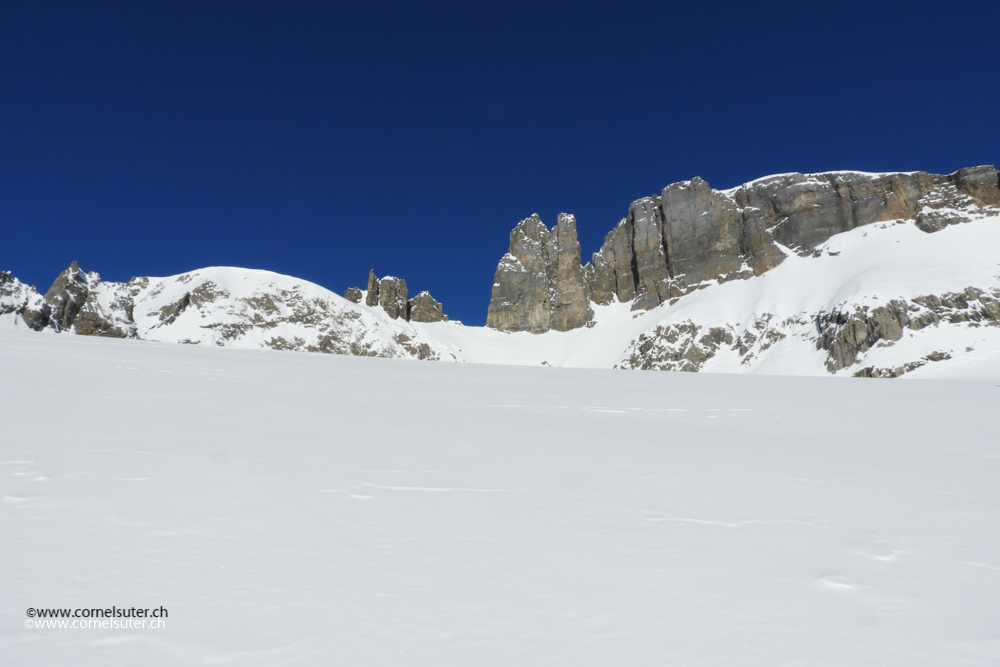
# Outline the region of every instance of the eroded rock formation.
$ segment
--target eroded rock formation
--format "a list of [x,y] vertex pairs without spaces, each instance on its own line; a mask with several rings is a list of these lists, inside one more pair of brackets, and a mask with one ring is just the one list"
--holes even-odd
[[378,284],[378,302],[388,316],[394,319],[398,318],[409,319],[408,306],[408,292],[405,280],[393,277],[383,277]]
[[[991,293],[970,286],[961,292],[919,296],[909,300],[894,299],[874,307],[855,305],[851,307],[781,319],[766,313],[759,315],[749,324],[733,323],[722,326],[705,326],[692,321],[656,327],[640,335],[631,344],[618,368],[651,370],[700,371],[709,360],[722,352],[737,356],[743,365],[748,365],[777,342],[789,336],[814,341],[815,348],[826,355],[825,368],[831,373],[856,365],[867,351],[875,347],[888,347],[900,341],[908,332],[917,331],[944,322],[975,327],[1000,327],[1000,289]],[[865,367],[853,374],[862,377],[896,377],[931,362],[950,358],[946,353],[935,352],[920,359],[890,368]]]
[[416,322],[435,322],[448,321],[448,317],[444,314],[442,304],[432,297],[429,292],[423,291],[409,301],[409,320]]
[[583,269],[580,265],[580,246],[578,241],[575,216],[560,213],[556,226],[550,231],[535,213],[517,225],[511,233],[509,250],[497,267],[487,318],[487,326],[506,331],[526,331],[538,333],[552,329],[563,331],[583,326],[592,320],[593,313],[588,301]]
[[357,287],[352,287],[345,290],[344,297],[349,301],[356,304],[360,304],[362,300],[363,296],[363,292]]
[[[500,262],[494,282],[487,325],[500,330],[542,332],[550,329],[563,330],[582,326],[592,319],[587,301],[604,305],[613,301],[632,302],[632,310],[647,310],[710,282],[749,278],[766,272],[781,263],[790,251],[806,255],[833,235],[884,220],[910,220],[927,233],[986,214],[1000,212],[1000,177],[993,165],[963,169],[946,176],[923,172],[888,174],[837,172],[805,175],[796,173],[767,177],[730,190],[716,191],[700,178],[666,186],[660,194],[635,201],[582,271],[586,300],[578,298],[575,267],[569,267],[576,238],[575,219],[567,230],[567,248],[551,241],[552,234],[535,215],[519,223],[512,233],[510,249]],[[567,315],[557,315],[557,303]],[[556,279],[556,265],[563,282]]]
[[365,300],[365,304],[370,307],[376,307],[379,303],[379,281],[373,269],[371,269],[369,273],[367,287],[367,292]]
[[26,285],[21,282],[9,272],[3,270],[0,274],[0,315],[13,314],[17,316],[32,329],[39,330],[43,329],[48,322],[49,308],[42,297],[37,291],[34,285]]
[[136,327],[132,317],[133,283],[104,283],[96,272],[84,273],[75,261],[59,275],[43,296],[39,295],[33,286],[25,286],[7,272],[0,274],[0,313],[15,312],[28,327],[40,331],[48,327],[58,331],[70,331],[83,335],[125,338],[136,337]]
[[[431,322],[448,321],[448,317],[444,314],[442,304],[436,300],[425,290],[412,299],[408,299],[408,288],[405,280],[393,277],[386,277],[379,279],[372,268],[369,273],[367,292],[365,296],[365,305],[372,307],[381,307],[390,318],[421,322]],[[363,292],[354,286],[345,291],[345,298],[356,303],[361,303]]]

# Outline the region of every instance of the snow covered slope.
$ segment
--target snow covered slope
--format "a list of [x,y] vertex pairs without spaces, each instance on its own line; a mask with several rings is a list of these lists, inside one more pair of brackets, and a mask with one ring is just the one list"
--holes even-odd
[[[0,592],[0,663],[14,665],[550,665],[991,666],[1000,664],[1000,439],[1000,389],[995,382],[932,380],[888,383],[849,378],[806,378],[505,367],[269,352],[37,333],[9,326],[0,332]],[[169,610],[159,629],[58,629],[25,609],[93,609],[113,606]]]
[[204,344],[239,348],[293,350],[369,356],[437,358],[437,354],[425,346],[422,350],[410,343],[415,331],[407,321],[387,317],[381,309],[355,304],[313,283],[265,271],[217,267],[166,278],[142,278],[134,280],[134,317],[139,338],[168,342]]
[[[72,323],[63,330],[73,333],[247,349],[276,349],[367,356],[439,359],[438,351],[414,341],[415,331],[408,321],[388,317],[381,308],[371,308],[353,303],[331,291],[303,280],[266,271],[224,267],[213,267],[164,278],[139,277],[125,283],[105,282],[96,272],[84,273],[74,264],[57,279],[78,289]],[[16,327],[39,302],[38,294],[6,273],[7,279],[0,287],[0,322]],[[51,289],[46,299],[55,301],[49,319],[59,322],[57,316],[72,308],[61,301],[72,302],[73,295],[51,297]]]
[[[628,303],[590,304],[595,314],[593,325],[565,332],[509,333],[452,322],[419,323],[391,317],[380,307],[356,304],[310,282],[263,271],[214,267],[166,278],[137,278],[127,283],[108,283],[72,267],[59,279],[87,294],[75,307],[68,296],[54,305],[53,316],[79,308],[70,330],[80,333],[130,336],[166,342],[499,364],[805,375],[928,376],[1000,379],[1000,216],[984,216],[928,234],[911,221],[880,222],[834,236],[804,257],[789,250],[784,261],[761,276],[725,282],[705,281],[697,290],[647,311],[633,311]],[[11,326],[26,319],[41,297],[9,276],[0,289],[0,318]]]

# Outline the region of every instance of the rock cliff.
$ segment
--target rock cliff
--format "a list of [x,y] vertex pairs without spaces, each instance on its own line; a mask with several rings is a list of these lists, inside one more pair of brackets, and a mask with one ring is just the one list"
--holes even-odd
[[580,245],[577,239],[576,219],[572,215],[560,214],[555,227],[550,231],[535,213],[517,225],[511,233],[509,250],[497,268],[487,316],[487,326],[504,331],[525,331],[540,333],[551,329],[563,331],[583,326],[592,320],[593,312],[589,305],[583,268],[580,264]]
[[666,186],[660,194],[635,201],[582,271],[577,271],[573,253],[579,256],[575,219],[563,213],[555,230],[550,232],[535,215],[519,223],[512,232],[510,248],[497,267],[486,326],[505,331],[567,330],[588,324],[592,313],[588,303],[632,302],[632,310],[648,310],[709,283],[756,277],[778,266],[791,251],[804,256],[836,234],[881,221],[909,220],[926,233],[1000,211],[1000,178],[994,166],[965,168],[947,176],[923,172],[876,174],[854,172],[794,173],[762,178],[730,190],[714,190],[701,177]]

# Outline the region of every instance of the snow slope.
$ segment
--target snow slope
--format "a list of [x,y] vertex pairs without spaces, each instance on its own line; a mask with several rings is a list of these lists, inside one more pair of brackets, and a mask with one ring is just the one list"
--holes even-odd
[[[1000,387],[994,382],[942,380],[875,382],[859,379],[622,372],[453,364],[242,350],[35,333],[9,326],[0,331],[0,536],[0,663],[15,665],[604,665],[935,666],[1000,664],[1000,439]],[[168,608],[166,627],[154,630],[28,628],[25,609],[111,607]]]

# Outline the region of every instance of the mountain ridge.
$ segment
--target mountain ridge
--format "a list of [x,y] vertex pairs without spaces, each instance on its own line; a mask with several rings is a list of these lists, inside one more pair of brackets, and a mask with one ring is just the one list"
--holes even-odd
[[[1000,215],[1000,175],[992,165],[965,168],[948,175],[913,172],[875,174],[845,171],[811,174],[791,173],[764,177],[728,190],[714,190],[700,177],[668,185],[659,194],[635,200],[617,226],[608,233],[601,248],[578,274],[579,251],[574,216],[562,213],[551,233],[536,215],[521,221],[512,231],[509,251],[501,260],[495,274],[487,325],[502,330],[541,333],[549,329],[564,330],[587,325],[588,303],[607,304],[614,300],[632,302],[635,310],[647,310],[695,290],[708,281],[725,281],[762,275],[784,261],[788,249],[806,255],[835,234],[887,220],[910,220],[929,234],[989,212]],[[554,239],[565,236],[570,242],[555,244]],[[559,318],[558,313],[572,313],[569,318]]]
[[[425,291],[410,299],[405,280],[369,274],[367,289],[349,288],[342,297],[316,284],[270,272],[230,267],[211,267],[164,278],[139,277],[123,283],[108,282],[72,263],[43,295],[8,273],[0,273],[0,325],[87,335],[233,347],[470,362],[660,370],[856,375],[876,378],[933,373],[965,377],[976,359],[1000,359],[1000,210],[1000,187],[994,167],[974,167],[945,177],[922,173],[873,175],[845,172],[817,175],[788,174],[766,177],[727,191],[714,191],[701,178],[667,186],[659,198],[637,199],[588,264],[581,265],[575,217],[563,213],[550,231],[536,215],[523,220],[511,232],[511,248],[498,265],[486,328],[447,321],[442,305]],[[731,243],[737,202],[745,203],[738,218],[754,229],[767,222],[762,264],[740,254],[748,246]],[[876,194],[845,199],[831,183]],[[628,259],[628,277],[613,276],[611,260]],[[886,182],[916,194],[908,198],[884,188]],[[690,220],[702,220],[686,238],[680,232]],[[767,217],[750,201],[772,207]],[[708,278],[722,265],[736,268]],[[760,190],[775,201],[746,194]],[[706,247],[734,251],[700,252]]]

